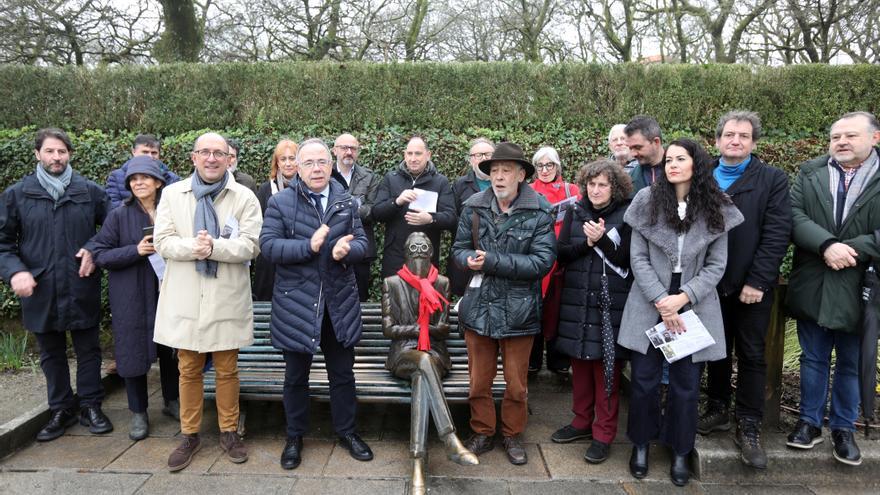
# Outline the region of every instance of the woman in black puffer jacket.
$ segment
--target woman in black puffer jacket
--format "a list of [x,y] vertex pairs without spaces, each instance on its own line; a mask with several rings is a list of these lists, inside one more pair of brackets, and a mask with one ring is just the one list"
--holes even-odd
[[[632,187],[630,177],[611,160],[604,159],[584,165],[578,173],[577,184],[584,195],[566,215],[558,240],[558,263],[565,269],[559,316],[557,351],[571,357],[574,420],[554,433],[551,438],[554,442],[565,443],[592,436],[593,441],[584,457],[588,462],[599,463],[608,458],[611,443],[617,434],[620,363],[626,351],[616,344],[622,314],[632,281],[629,271],[629,257],[630,227],[622,221]],[[603,330],[603,313],[608,315],[610,324]],[[603,277],[607,278],[607,290],[603,290]]]

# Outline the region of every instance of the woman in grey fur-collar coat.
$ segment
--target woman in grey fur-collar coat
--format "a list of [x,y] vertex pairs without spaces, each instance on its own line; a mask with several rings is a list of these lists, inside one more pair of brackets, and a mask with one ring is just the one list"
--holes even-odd
[[[725,270],[727,255],[727,232],[743,221],[743,217],[727,196],[721,192],[712,176],[710,157],[699,144],[690,140],[683,139],[672,142],[665,153],[665,174],[650,189],[645,188],[636,195],[623,220],[632,227],[631,252],[631,269],[635,279],[624,310],[618,343],[632,351],[632,391],[627,434],[634,445],[629,469],[634,477],[642,479],[648,472],[648,442],[658,439],[672,448],[673,459],[670,472],[673,483],[682,487],[689,479],[687,458],[693,449],[696,432],[700,369],[700,362],[722,359],[726,353],[722,318],[716,288]],[[668,398],[665,413],[661,414],[659,389],[664,356],[648,339],[645,331],[662,320],[673,335],[685,331],[678,313],[693,309],[715,340],[716,344],[670,364]]]

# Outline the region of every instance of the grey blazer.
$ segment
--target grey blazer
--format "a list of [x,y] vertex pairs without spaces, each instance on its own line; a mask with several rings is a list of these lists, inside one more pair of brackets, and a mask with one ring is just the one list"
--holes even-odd
[[[645,354],[651,344],[644,332],[661,319],[654,303],[667,296],[678,247],[676,232],[661,220],[655,225],[650,225],[650,187],[637,192],[623,220],[633,228],[630,251],[631,267],[635,280],[631,288],[623,314],[618,341],[621,346]],[[724,232],[718,233],[710,232],[704,220],[696,221],[686,234],[681,255],[682,279],[681,291],[687,294],[694,310],[715,340],[715,344],[692,355],[693,362],[713,361],[723,359],[726,355],[723,321],[716,288],[724,273],[727,259],[727,231],[743,222],[743,216],[733,204],[723,206],[722,212],[725,222]]]

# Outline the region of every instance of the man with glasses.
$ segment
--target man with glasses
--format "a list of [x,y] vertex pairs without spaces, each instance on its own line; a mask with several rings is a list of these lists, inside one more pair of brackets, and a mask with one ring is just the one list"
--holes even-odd
[[209,352],[216,372],[216,404],[220,434],[220,446],[231,462],[240,463],[248,460],[247,450],[237,432],[239,417],[239,384],[237,363],[238,349],[253,344],[253,313],[248,262],[259,254],[258,239],[262,218],[259,204],[254,194],[233,179],[228,169],[229,148],[224,138],[216,133],[205,133],[196,140],[191,157],[195,170],[191,177],[165,188],[157,210],[154,237],[155,249],[166,261],[156,315],[154,342],[178,349],[179,366],[180,414],[182,442],[169,456],[168,469],[173,472],[185,469],[201,446],[200,432],[203,404],[203,370]]
[[242,184],[256,194],[257,192],[257,185],[255,180],[252,176],[241,171],[237,168],[239,155],[241,150],[241,145],[239,141],[231,138],[226,138],[229,148],[229,171],[232,172],[233,177],[237,183]]
[[[484,138],[476,138],[470,142],[468,157],[470,168],[466,174],[456,180],[452,187],[455,204],[456,214],[460,215],[464,202],[474,194],[490,188],[490,177],[479,169],[479,163],[490,158],[495,149],[494,142]],[[470,271],[465,267],[460,267],[456,264],[453,256],[449,256],[447,262],[447,271],[450,281],[450,293],[462,297],[470,276]]]
[[[125,200],[132,195],[125,183],[125,178],[129,162],[125,162],[121,167],[110,172],[108,176],[105,189],[111,202],[111,209],[118,207]],[[134,140],[131,152],[132,157],[143,155],[149,156],[156,160],[160,160],[161,147],[161,143],[157,137],[151,134],[138,134]],[[166,167],[159,161],[166,185],[169,185],[180,180],[180,177]]]
[[[419,136],[412,136],[408,142],[403,159],[397,168],[386,174],[379,187],[376,200],[372,211],[374,219],[386,223],[382,267],[382,278],[395,275],[404,262],[404,242],[411,232],[422,231],[427,235],[433,245],[439,246],[442,230],[452,230],[456,224],[456,216],[453,193],[447,178],[439,172],[431,160],[431,153],[424,139]],[[439,266],[439,249],[433,253],[432,262],[435,266]],[[412,203],[418,201],[422,206],[413,207]]]
[[337,137],[332,151],[336,158],[336,166],[334,172],[338,173],[344,180],[350,194],[358,204],[358,214],[361,220],[368,242],[367,252],[364,260],[354,265],[360,301],[367,301],[369,292],[371,268],[372,263],[377,257],[372,215],[372,207],[375,201],[381,177],[358,162],[360,148],[358,140],[353,135],[345,133]]
[[308,431],[309,413],[309,373],[314,353],[321,346],[330,383],[330,401],[333,427],[341,443],[355,460],[366,461],[373,459],[373,452],[355,431],[356,403],[354,373],[354,345],[359,341],[362,331],[360,304],[356,290],[354,265],[364,260],[367,249],[367,240],[361,224],[357,203],[338,181],[331,180],[332,167],[331,152],[320,139],[309,139],[300,144],[297,155],[299,181],[270,198],[260,239],[263,257],[275,265],[276,275],[270,328],[272,344],[283,351],[285,363],[284,394],[287,439],[280,460],[283,469],[294,469],[301,463],[304,434]]

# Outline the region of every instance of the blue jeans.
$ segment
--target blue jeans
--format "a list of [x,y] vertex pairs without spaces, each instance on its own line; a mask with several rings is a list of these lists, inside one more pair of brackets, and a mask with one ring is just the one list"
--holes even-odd
[[802,351],[800,359],[801,368],[800,387],[800,419],[814,426],[821,428],[826,410],[830,373],[832,347],[836,352],[834,379],[831,388],[831,402],[829,424],[830,429],[854,431],[860,402],[858,380],[858,365],[860,346],[859,334],[832,330],[822,327],[815,322],[806,320],[797,320],[797,328],[799,341]]

